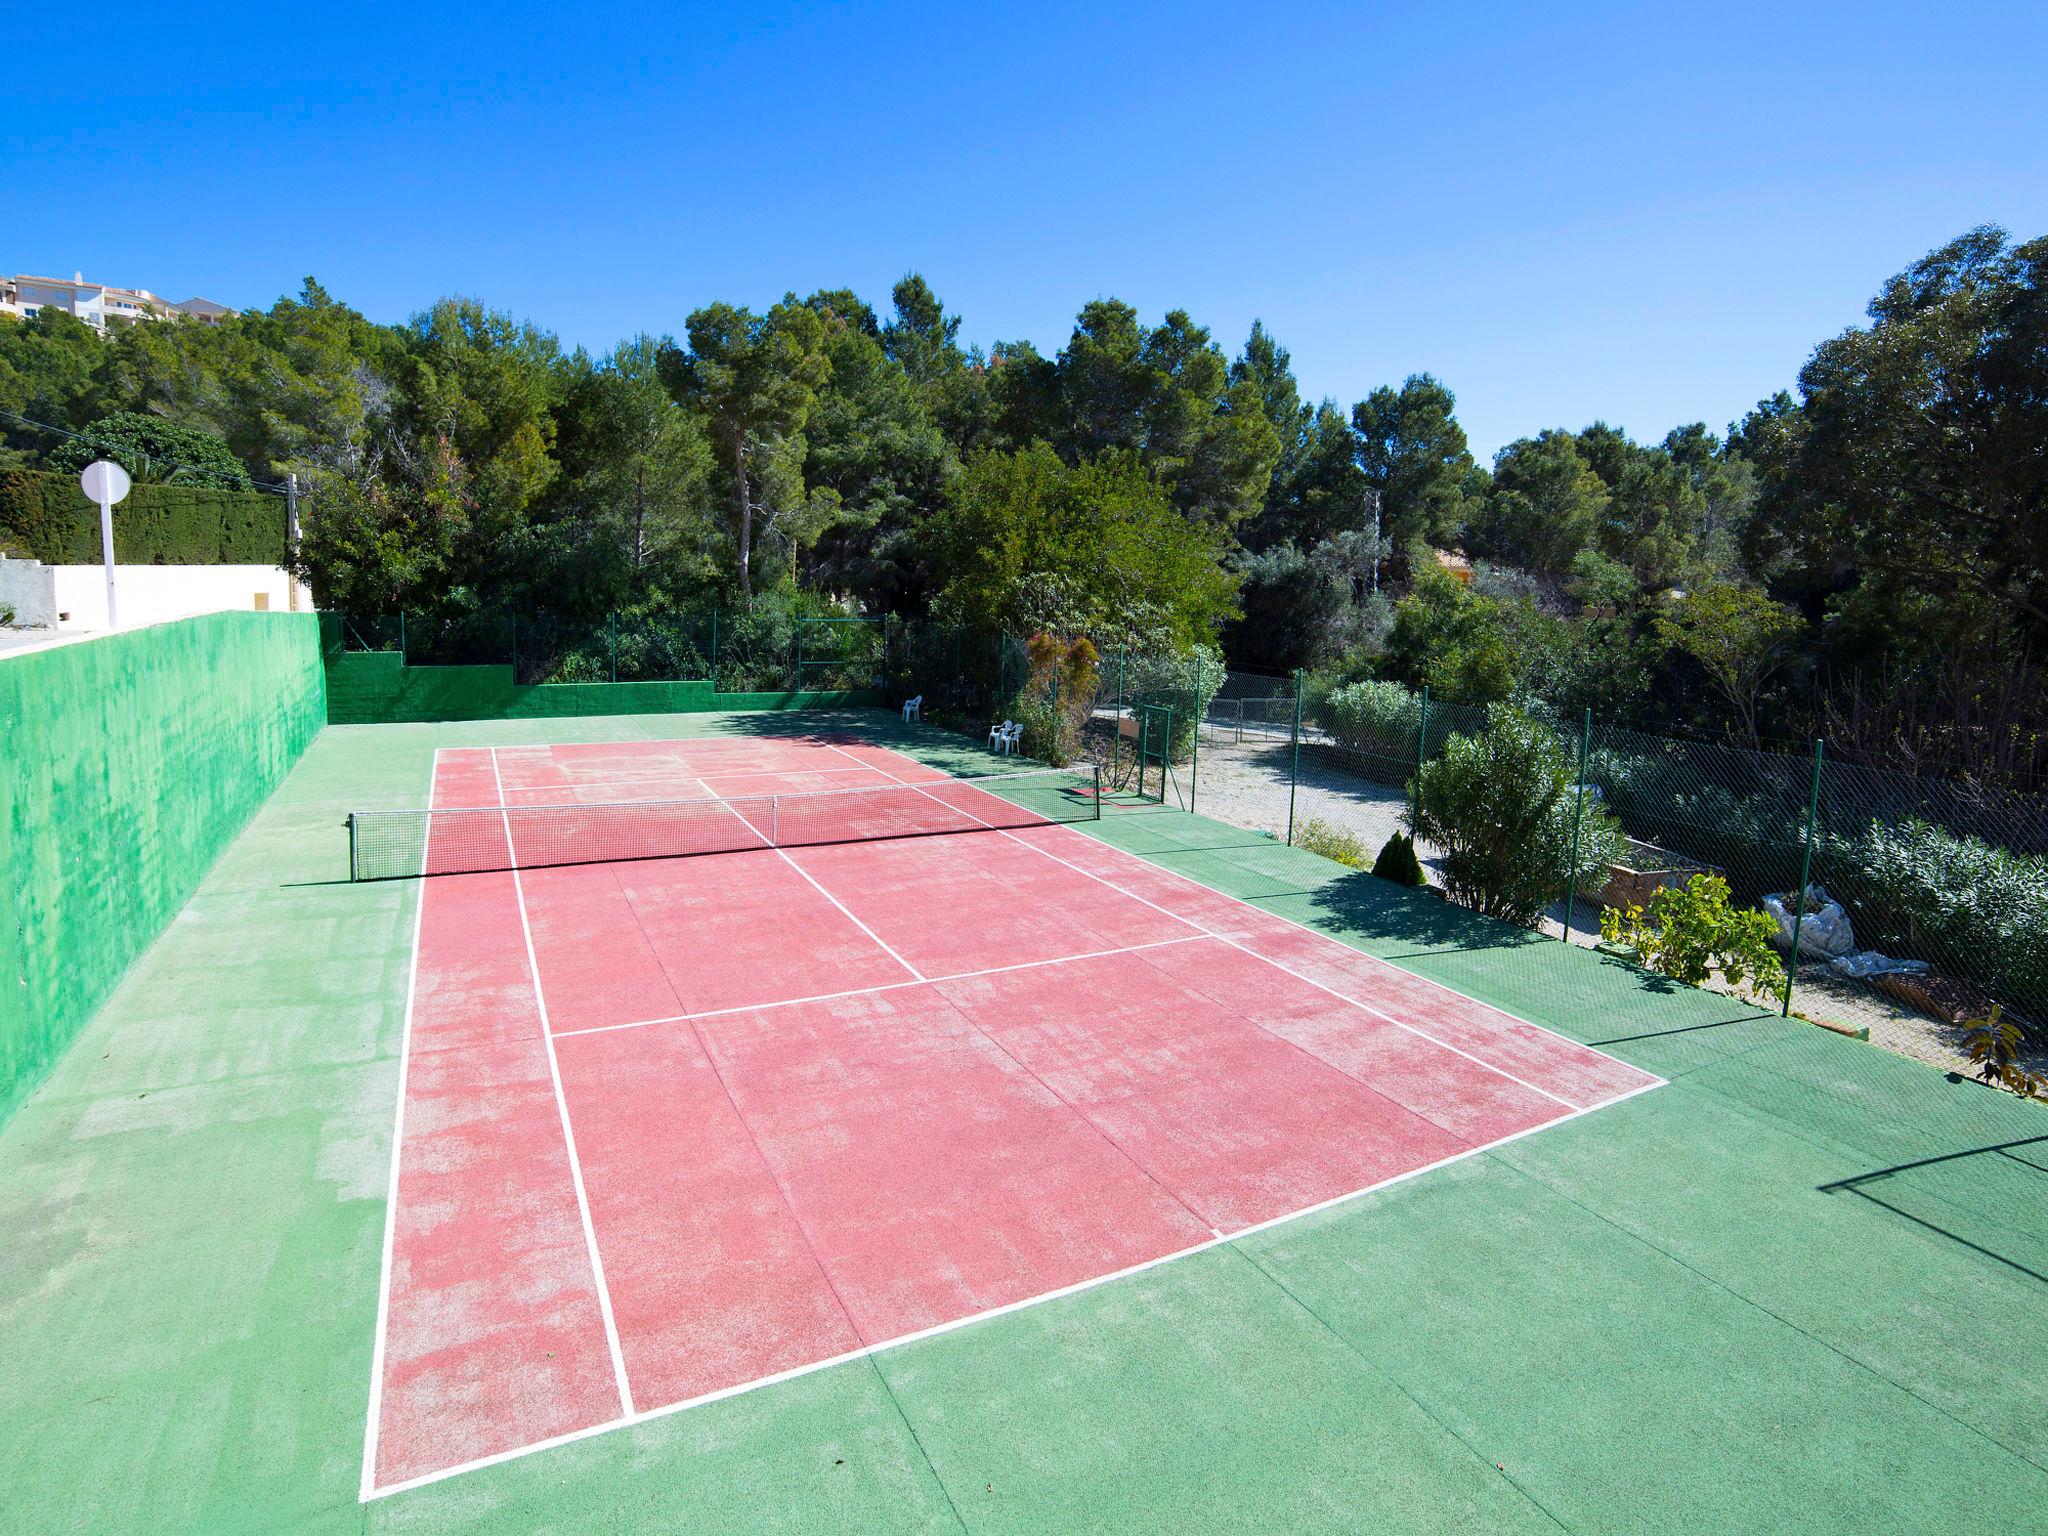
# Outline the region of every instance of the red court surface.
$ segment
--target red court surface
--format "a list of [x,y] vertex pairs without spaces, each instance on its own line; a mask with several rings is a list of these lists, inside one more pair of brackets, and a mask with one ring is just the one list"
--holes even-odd
[[[366,1498],[751,1387],[1192,1252],[1657,1086],[1659,1079],[1059,825],[438,877],[422,881],[363,1483]],[[721,739],[441,751],[433,791],[436,807],[567,807],[908,783],[968,806],[981,795],[898,753],[846,740]]]

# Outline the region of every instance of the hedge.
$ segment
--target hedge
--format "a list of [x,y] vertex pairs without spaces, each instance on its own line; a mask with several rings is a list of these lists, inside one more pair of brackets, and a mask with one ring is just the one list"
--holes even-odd
[[[137,483],[114,511],[116,561],[125,564],[225,564],[280,565],[286,555],[286,518],[283,498],[258,492],[189,485]],[[21,469],[0,470],[0,541],[48,564],[96,564],[101,558],[98,510],[72,476]]]

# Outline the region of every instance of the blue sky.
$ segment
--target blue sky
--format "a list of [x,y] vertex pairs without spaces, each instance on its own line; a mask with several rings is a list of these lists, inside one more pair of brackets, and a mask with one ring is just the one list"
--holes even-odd
[[1183,306],[1233,353],[1257,316],[1291,349],[1306,394],[1350,400],[1422,369],[1450,383],[1478,452],[1539,428],[1604,418],[1652,440],[1681,420],[1721,425],[1794,376],[1815,342],[1857,321],[1877,284],[1931,247],[1982,221],[2048,235],[2048,8],[2037,5],[1357,6],[1079,6],[566,7],[450,1],[437,6],[189,7],[141,48],[80,49],[60,34],[0,86],[0,130],[11,178],[0,194],[0,269],[66,273],[261,306],[311,274],[375,319],[399,321],[446,291],[472,294],[594,349],[641,330],[679,333],[688,310],[714,297],[762,306],[788,291],[850,285],[880,307],[904,271],[922,270],[976,342],[1024,338],[1056,351],[1083,301],[1117,295],[1151,318]]

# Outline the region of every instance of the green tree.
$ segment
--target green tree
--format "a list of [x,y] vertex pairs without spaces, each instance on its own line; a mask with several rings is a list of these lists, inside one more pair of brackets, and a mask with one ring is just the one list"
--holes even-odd
[[1496,456],[1492,484],[1468,542],[1477,551],[1538,572],[1557,573],[1566,570],[1578,553],[1598,539],[1609,504],[1609,491],[1571,432],[1553,429],[1509,444]]
[[757,517],[789,512],[793,498],[802,499],[800,467],[808,447],[801,435],[831,368],[824,346],[825,324],[819,315],[790,294],[764,316],[720,302],[693,312],[687,320],[688,350],[666,349],[663,371],[675,396],[703,414],[730,487],[737,583],[744,598],[752,601]]
[[1472,494],[1479,472],[1472,458],[1465,433],[1455,418],[1455,396],[1439,381],[1427,373],[1410,376],[1398,390],[1383,386],[1353,407],[1352,420],[1357,439],[1357,460],[1369,487],[1381,495],[1382,534],[1403,553],[1418,541],[1441,546],[1448,543],[1472,512]]
[[1383,665],[1387,676],[1411,687],[1429,686],[1440,695],[1473,705],[1505,699],[1514,688],[1516,674],[1501,607],[1491,599],[1474,593],[1430,558],[1418,555],[1411,562],[1416,573],[1407,595],[1396,605]]
[[1805,628],[1797,613],[1756,588],[1715,581],[1685,595],[1655,621],[1655,631],[1662,642],[1697,661],[1717,693],[1739,720],[1752,746],[1760,746],[1759,707],[1764,687],[1791,657],[1791,643]]
[[1087,632],[1113,639],[1139,633],[1181,647],[1209,641],[1220,623],[1234,614],[1235,577],[1223,570],[1221,532],[1181,517],[1158,482],[1131,453],[1111,453],[1079,466],[1068,466],[1050,446],[1040,443],[1014,454],[982,452],[969,460],[956,496],[927,523],[944,611],[964,622],[1019,631]]
[[234,489],[249,489],[250,477],[222,439],[213,434],[137,413],[118,412],[89,423],[80,438],[69,439],[47,456],[52,468],[75,471],[100,458],[114,459],[137,480],[160,483],[206,485]]
[[[805,481],[814,497],[828,492],[834,515],[809,557],[808,573],[820,586],[856,596],[873,609],[897,609],[922,593],[923,573],[912,526],[941,503],[960,465],[930,410],[942,397],[920,383],[890,352],[892,329],[875,327],[865,305],[844,292],[816,294],[807,302],[825,321],[824,346],[831,376],[818,393],[806,429]],[[923,342],[908,349],[921,374],[934,383],[946,378],[949,330],[942,319],[920,334]],[[895,345],[907,347],[913,338],[899,322],[893,331]],[[913,298],[930,297],[919,279]],[[936,356],[925,344],[941,340]]]
[[700,417],[675,403],[660,375],[660,344],[643,334],[596,363],[580,352],[571,358],[555,418],[555,456],[561,472],[530,521],[531,549],[522,564],[533,606],[591,613],[643,601],[690,602],[700,601],[716,580],[716,526],[707,503],[712,452]]

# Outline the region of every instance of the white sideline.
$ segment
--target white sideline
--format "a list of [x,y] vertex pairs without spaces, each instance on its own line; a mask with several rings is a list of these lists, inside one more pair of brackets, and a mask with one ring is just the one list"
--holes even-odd
[[[386,1219],[382,1241],[376,1324],[373,1348],[360,1498],[367,1501],[375,1490],[375,1462],[379,1439],[391,1273],[393,1264],[404,1114],[409,1075],[410,1045],[415,1004],[420,933],[428,886],[423,879],[416,890],[413,938],[401,1032],[398,1083],[387,1188]],[[441,749],[435,748],[430,766],[427,805],[432,808]],[[422,844],[422,870],[426,867],[427,847],[431,837],[431,820]]]
[[[584,1232],[599,1305],[623,1413],[631,1415],[634,1409],[622,1348],[595,1231],[548,1017],[510,826],[509,818],[504,820],[517,905],[551,1079],[560,1118],[575,1196]],[[490,749],[494,780],[498,782],[500,803],[503,807],[503,788],[498,776],[496,747]]]

